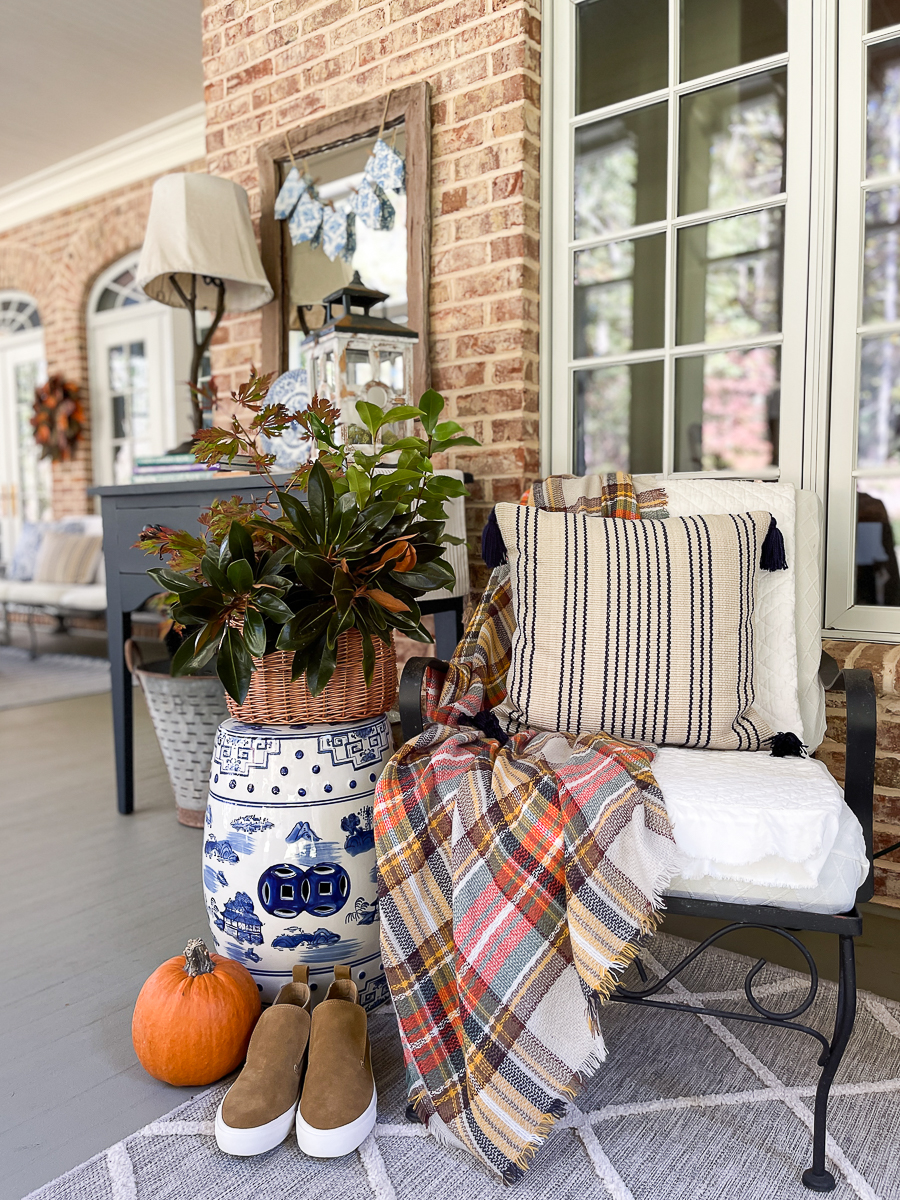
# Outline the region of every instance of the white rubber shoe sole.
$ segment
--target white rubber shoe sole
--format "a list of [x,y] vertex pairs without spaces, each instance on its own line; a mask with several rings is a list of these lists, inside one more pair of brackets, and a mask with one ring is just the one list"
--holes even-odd
[[262,1154],[274,1148],[284,1141],[291,1129],[297,1109],[297,1102],[283,1114],[271,1121],[258,1127],[248,1128],[234,1128],[227,1125],[222,1116],[224,1097],[217,1110],[215,1121],[215,1136],[219,1149],[228,1154],[235,1156],[252,1156]]
[[331,1129],[318,1129],[308,1124],[303,1118],[298,1108],[296,1115],[296,1135],[299,1148],[307,1155],[319,1158],[333,1158],[342,1156],[351,1152],[358,1148],[366,1138],[376,1123],[377,1101],[377,1093],[373,1086],[373,1094],[370,1102],[364,1113],[349,1124]]

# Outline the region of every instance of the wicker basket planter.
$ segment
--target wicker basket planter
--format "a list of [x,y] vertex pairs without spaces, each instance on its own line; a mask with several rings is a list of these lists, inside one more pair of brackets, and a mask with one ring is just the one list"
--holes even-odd
[[331,679],[319,696],[311,696],[304,678],[291,682],[292,653],[276,652],[256,660],[249,691],[244,703],[239,705],[226,695],[228,710],[232,717],[249,724],[341,723],[381,715],[393,707],[397,694],[397,671],[393,637],[390,647],[377,638],[373,639],[376,655],[372,686],[366,687],[362,665],[362,639],[358,631],[352,628],[340,636],[337,645],[337,666]]
[[184,825],[202,828],[208,797],[210,764],[218,726],[228,716],[223,685],[215,674],[173,677],[168,672],[168,663],[143,665],[137,643],[130,639],[125,646],[126,661],[130,670],[138,679],[144,694],[175,796],[177,820]]

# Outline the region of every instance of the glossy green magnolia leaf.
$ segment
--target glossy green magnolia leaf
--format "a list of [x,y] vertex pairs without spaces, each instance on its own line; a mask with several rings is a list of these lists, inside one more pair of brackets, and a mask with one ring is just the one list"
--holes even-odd
[[234,558],[228,565],[226,573],[232,589],[237,593],[246,593],[253,587],[253,571],[249,562],[244,558]]
[[335,612],[330,619],[326,631],[326,643],[332,647],[336,646],[337,641],[341,634],[354,625],[354,615],[352,609],[348,609],[342,612]]
[[185,637],[173,656],[170,666],[171,676],[180,677],[190,673],[196,651],[197,633],[192,633]]
[[365,427],[374,438],[381,425],[385,423],[386,417],[384,410],[380,406],[361,400],[356,402],[355,407],[360,419]]
[[298,552],[294,555],[294,565],[297,576],[301,583],[307,590],[320,595],[331,592],[335,567],[320,556]]
[[460,497],[468,494],[467,488],[463,482],[447,475],[435,474],[428,479],[425,485],[426,492],[431,495],[447,497]]
[[210,553],[206,553],[201,561],[201,571],[205,579],[213,586],[224,592],[231,592],[231,587],[227,576]]
[[334,493],[330,478],[321,463],[317,461],[311,470],[308,477],[307,492],[309,504],[309,513],[318,541],[323,542],[327,531],[329,518],[333,507]]
[[310,692],[314,696],[320,695],[331,678],[334,672],[336,664],[336,647],[328,645],[326,637],[322,637],[313,644],[310,653],[310,660],[306,670],[306,682]]
[[233,521],[230,528],[227,541],[232,559],[246,559],[252,568],[256,561],[251,536],[239,521]]
[[261,612],[252,607],[247,607],[244,617],[243,636],[245,644],[250,654],[256,658],[260,658],[265,654],[267,638],[264,618]]
[[249,690],[253,667],[252,659],[238,630],[228,626],[224,633],[217,660],[217,673],[228,693],[236,703],[243,704]]
[[464,434],[464,429],[457,421],[449,420],[437,424],[435,428],[434,435],[437,440],[445,440],[457,434]]
[[334,610],[332,604],[327,602],[319,602],[315,606],[311,606],[294,615],[292,619],[281,628],[276,647],[283,650],[302,650],[323,635]]
[[253,592],[253,602],[265,615],[277,623],[283,624],[291,619],[294,614],[292,609],[280,598],[269,592],[258,589]]
[[166,589],[178,593],[186,593],[197,590],[201,585],[192,577],[172,570],[168,568],[150,568],[147,573],[157,582]]
[[292,524],[300,533],[307,543],[318,544],[319,539],[308,509],[304,504],[288,493],[278,491],[277,495],[285,515]]
[[433,435],[440,416],[444,408],[444,398],[432,388],[424,393],[419,402],[419,407],[422,412],[422,424],[429,436]]
[[[381,425],[411,419],[420,419],[424,415],[422,409],[417,406],[407,405],[396,405],[384,410],[384,418],[381,422]],[[397,449],[397,442],[390,444],[390,450]]]

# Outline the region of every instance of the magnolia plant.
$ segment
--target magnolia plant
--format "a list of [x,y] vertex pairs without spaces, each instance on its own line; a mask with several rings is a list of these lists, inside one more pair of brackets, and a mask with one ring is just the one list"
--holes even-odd
[[[169,562],[148,572],[172,597],[172,616],[185,635],[171,663],[174,676],[195,673],[216,655],[216,670],[231,698],[242,704],[249,689],[254,660],[277,650],[292,653],[292,680],[304,676],[311,694],[319,696],[335,671],[339,636],[354,628],[361,634],[363,672],[370,685],[375,665],[374,637],[389,645],[393,629],[421,641],[432,641],[416,602],[426,591],[455,585],[454,569],[444,560],[444,546],[461,541],[444,533],[446,499],[468,494],[460,481],[434,472],[433,457],[459,446],[479,445],[455,421],[440,421],[445,401],[435,390],[426,391],[417,406],[397,405],[385,409],[359,400],[355,406],[370,439],[368,446],[337,441],[338,410],[315,395],[308,409],[296,415],[265,401],[270,378],[254,374],[231,398],[253,414],[245,426],[234,414],[230,427],[201,430],[195,435],[195,457],[211,464],[245,455],[272,486],[265,501],[216,500],[202,516],[203,537],[154,525],[144,529],[137,545]],[[272,474],[276,456],[260,451],[257,439],[277,437],[294,422],[311,445],[311,459],[279,485]],[[378,434],[383,425],[412,418],[419,420],[424,436],[408,436],[380,448]]]

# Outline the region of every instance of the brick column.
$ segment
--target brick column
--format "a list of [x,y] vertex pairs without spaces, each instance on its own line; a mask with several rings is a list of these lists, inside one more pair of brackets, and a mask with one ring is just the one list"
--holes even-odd
[[[900,645],[892,645],[828,640],[823,643],[824,648],[838,663],[841,668],[866,668],[872,670],[877,696],[878,723],[876,741],[875,788],[874,811],[875,827],[874,842],[876,851],[900,840],[900,664]],[[837,780],[843,784],[846,752],[846,707],[843,697],[836,693],[827,693],[827,726],[826,739],[817,754]],[[875,872],[876,897],[884,902],[900,908],[900,850],[877,861]]]

